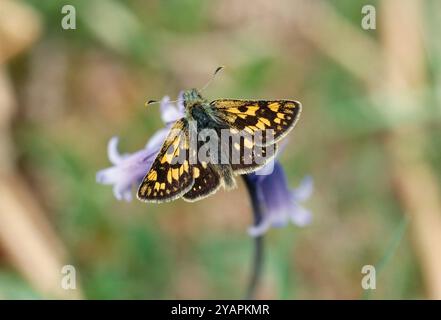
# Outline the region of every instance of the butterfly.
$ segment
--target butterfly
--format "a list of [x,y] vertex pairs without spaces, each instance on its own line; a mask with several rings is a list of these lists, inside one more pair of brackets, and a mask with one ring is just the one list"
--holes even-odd
[[209,102],[203,98],[199,90],[191,89],[183,93],[183,101],[185,109],[185,116],[174,123],[151,167],[139,187],[137,194],[138,200],[158,203],[171,201],[180,198],[190,202],[200,200],[214,193],[222,186],[228,190],[236,186],[235,175],[245,174],[257,171],[275,156],[277,149],[277,143],[293,129],[301,113],[301,103],[293,100],[246,100],[222,99]]

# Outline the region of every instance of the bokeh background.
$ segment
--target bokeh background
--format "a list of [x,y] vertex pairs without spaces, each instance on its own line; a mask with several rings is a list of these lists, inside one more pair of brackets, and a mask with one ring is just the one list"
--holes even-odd
[[[408,299],[441,298],[441,105],[441,41],[441,2],[434,0],[339,1],[261,0],[246,1],[158,0],[154,1],[76,0],[71,2],[42,0],[22,1],[0,0],[0,298],[170,299],[242,298],[251,266],[253,243],[246,231],[252,220],[250,205],[243,184],[235,192],[221,192],[193,205],[182,201],[158,205],[116,201],[110,187],[96,184],[95,171],[110,166],[105,150],[111,136],[120,136],[120,151],[133,152],[143,147],[150,136],[162,126],[157,107],[144,108],[144,101],[168,95],[175,97],[181,89],[202,86],[218,65],[227,67],[205,93],[208,98],[294,98],[304,103],[302,117],[281,159],[294,188],[307,173],[315,179],[315,192],[306,205],[313,213],[313,224],[302,229],[294,226],[271,230],[266,237],[265,269],[257,297],[273,299]],[[76,267],[77,290],[66,291],[60,287],[62,265],[70,264]],[[361,286],[363,264],[377,267],[377,289],[366,294]],[[67,3],[76,7],[76,30],[63,30],[61,8]],[[366,4],[376,6],[376,30],[363,30],[361,7]]]

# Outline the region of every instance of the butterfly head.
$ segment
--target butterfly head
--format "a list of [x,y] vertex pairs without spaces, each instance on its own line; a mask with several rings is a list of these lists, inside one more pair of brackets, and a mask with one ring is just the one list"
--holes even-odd
[[198,89],[191,89],[189,90],[188,90],[183,93],[184,105],[186,109],[188,109],[194,106],[194,105],[201,104],[205,101],[203,97],[201,95]]

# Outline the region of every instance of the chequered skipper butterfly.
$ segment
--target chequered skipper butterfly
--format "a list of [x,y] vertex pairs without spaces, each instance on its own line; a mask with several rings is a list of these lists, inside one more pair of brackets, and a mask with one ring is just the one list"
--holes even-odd
[[[182,197],[185,201],[196,201],[215,193],[221,185],[228,189],[235,187],[235,175],[253,172],[263,167],[266,162],[275,156],[278,141],[282,139],[295,125],[301,112],[301,103],[291,100],[244,100],[222,99],[209,102],[202,97],[199,90],[193,89],[184,92],[183,97],[185,109],[185,116],[175,122],[152,166],[144,178],[138,190],[138,199],[147,202],[165,202],[174,200]],[[211,132],[210,141],[217,148],[208,150],[207,157],[201,160],[200,153],[207,141],[198,139],[193,143],[191,136],[198,135],[205,130]],[[263,137],[258,143],[255,138],[263,132],[272,132],[271,139]],[[240,137],[233,143],[230,138],[226,140],[221,138],[226,130],[230,137]],[[233,159],[234,150],[238,156]]]

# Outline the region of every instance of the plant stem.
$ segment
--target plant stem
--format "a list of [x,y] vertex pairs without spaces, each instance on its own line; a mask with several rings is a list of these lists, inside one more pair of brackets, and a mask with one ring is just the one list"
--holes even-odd
[[[264,242],[263,235],[259,235],[261,236],[254,237],[254,255],[253,257],[251,273],[249,281],[245,298],[248,299],[255,299],[256,294],[262,271],[263,263],[263,256]],[[252,183],[247,175],[242,175],[243,179],[245,182],[250,198],[252,206],[254,225],[258,225],[261,221],[263,216],[262,213],[262,209],[258,200],[257,191],[254,184]]]

